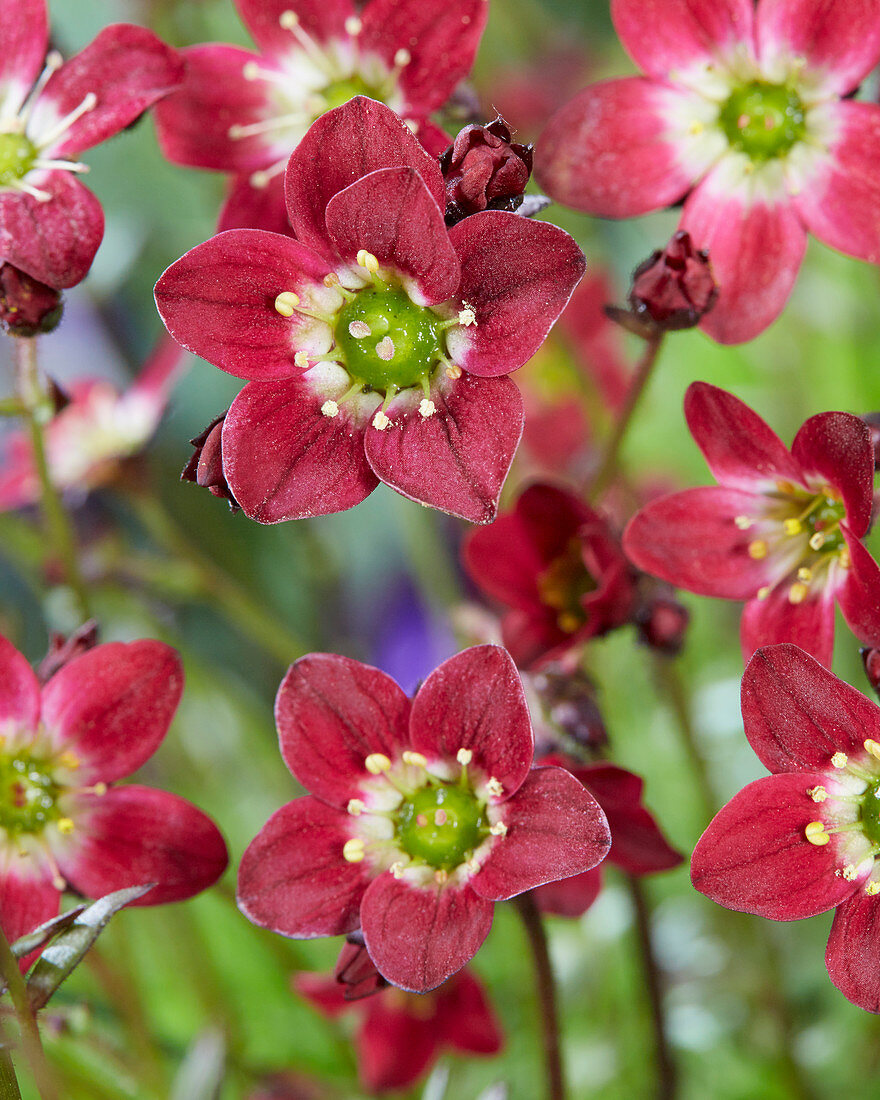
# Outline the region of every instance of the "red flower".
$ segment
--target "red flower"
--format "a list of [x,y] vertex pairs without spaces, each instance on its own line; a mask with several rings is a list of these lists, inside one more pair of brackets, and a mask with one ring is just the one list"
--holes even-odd
[[558,201],[599,216],[626,218],[685,201],[680,223],[700,249],[708,249],[721,291],[717,305],[700,327],[724,344],[752,339],[778,316],[788,298],[804,253],[808,231],[843,252],[875,263],[880,257],[880,223],[875,215],[880,199],[880,106],[852,100],[849,96],[880,59],[880,22],[875,4],[857,0],[695,0],[611,0],[612,17],[625,48],[647,75],[601,82],[586,89],[554,115],[536,149],[536,171],[542,187]]
[[470,533],[464,545],[464,562],[472,577],[489,595],[511,608],[502,620],[502,638],[517,664],[526,668],[557,658],[586,641],[628,621],[635,596],[632,570],[604,518],[573,494],[549,484],[533,484],[520,495],[512,512],[502,515],[492,526]]
[[450,139],[427,120],[470,70],[487,17],[488,0],[369,0],[363,7],[348,0],[236,0],[237,7],[261,54],[221,44],[200,45],[182,51],[188,65],[182,88],[157,111],[158,136],[165,155],[176,163],[236,173],[233,190],[221,215],[220,229],[259,228],[288,233],[281,176],[289,156],[317,117],[360,94],[384,102],[415,128],[432,153],[440,154]]
[[583,872],[602,860],[610,843],[606,821],[597,803],[573,777],[559,767],[532,769],[533,737],[521,684],[509,656],[498,646],[479,646],[460,653],[432,672],[411,702],[393,680],[377,670],[337,655],[313,654],[294,663],[278,691],[276,714],[284,762],[312,795],[296,799],[276,812],[244,853],[239,873],[239,907],[252,922],[298,939],[343,934],[359,927],[376,968],[390,983],[422,993],[441,984],[473,956],[489,932],[494,904],[548,881]]
[[103,213],[97,199],[75,177],[88,169],[76,160],[79,154],[115,134],[180,83],[183,67],[178,55],[144,28],[121,24],[105,28],[87,48],[64,64],[56,50],[47,54],[48,32],[45,0],[0,0],[0,262],[10,263],[41,282],[57,288],[75,285],[87,274],[103,234]]
[[[302,972],[294,978],[295,989],[331,1018],[347,1010],[359,1011],[361,1019],[355,1040],[355,1048],[362,1086],[372,1092],[407,1088],[425,1074],[446,1048],[472,1054],[493,1055],[500,1051],[503,1039],[482,984],[464,968],[431,993],[417,994],[386,986],[363,1000],[350,1000],[338,978]],[[366,948],[345,945],[340,963],[351,955],[366,956]]]
[[63,665],[42,687],[25,658],[5,638],[0,638],[0,840],[3,855],[0,873],[0,923],[7,938],[13,940],[57,913],[60,893],[68,887],[94,899],[127,886],[156,882],[156,886],[135,904],[155,904],[187,898],[210,886],[225,870],[228,855],[222,838],[210,819],[190,803],[169,793],[137,785],[107,786],[138,769],[160,745],[177,706],[184,682],[179,657],[170,647],[155,641],[104,644],[88,650]]
[[880,640],[880,569],[860,541],[868,530],[871,517],[874,465],[870,431],[860,418],[839,411],[814,415],[799,429],[790,452],[761,418],[731,394],[705,383],[693,383],[685,396],[685,413],[690,430],[721,486],[696,488],[657,499],[636,515],[624,533],[624,548],[637,567],[699,594],[747,601],[740,631],[746,660],[759,645],[791,640],[828,665],[832,655],[835,597],[851,629],[866,642]]
[[[554,764],[566,768],[594,796],[606,815],[612,838],[607,860],[628,874],[640,876],[672,869],[683,862],[682,855],[669,845],[651,813],[641,803],[644,781],[637,775],[610,763],[582,765],[562,755],[550,755],[542,760],[542,764]],[[533,893],[541,911],[568,917],[580,916],[593,904],[601,888],[603,870],[598,866],[579,875],[538,887]]]
[[802,919],[837,907],[825,958],[832,982],[857,1006],[880,1013],[880,963],[875,932],[880,914],[880,823],[880,709],[792,644],[759,649],[747,667],[742,684],[742,710],[746,736],[763,764],[774,774],[750,783],[716,815],[694,850],[691,871],[694,886],[722,906],[778,920]]
[[192,250],[163,273],[155,292],[165,325],[180,343],[232,374],[252,380],[233,402],[222,428],[223,467],[231,492],[249,517],[265,523],[339,511],[359,503],[382,481],[406,496],[479,523],[491,520],[523,426],[520,393],[506,375],[530,359],[565,305],[584,268],[583,256],[571,238],[554,226],[496,210],[474,214],[447,232],[443,219],[444,185],[440,170],[397,116],[382,104],[360,97],[316,121],[291,157],[285,182],[288,210],[297,240],[257,230],[229,230]]

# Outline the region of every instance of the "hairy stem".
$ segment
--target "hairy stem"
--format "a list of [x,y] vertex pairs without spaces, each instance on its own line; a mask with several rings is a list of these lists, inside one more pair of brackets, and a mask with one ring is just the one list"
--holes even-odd
[[547,1082],[547,1100],[565,1100],[566,1094],[561,1055],[558,1015],[555,984],[543,920],[531,894],[527,892],[514,898],[513,902],[523,922],[533,959],[541,1018]]
[[0,1100],[21,1100],[21,1094],[11,1057],[6,1049],[0,1049]]
[[34,1013],[31,1006],[26,985],[17,960],[14,956],[4,933],[0,929],[0,973],[9,992],[20,1031],[22,1047],[30,1067],[41,1100],[61,1100],[60,1094],[55,1085],[54,1078],[46,1061]]

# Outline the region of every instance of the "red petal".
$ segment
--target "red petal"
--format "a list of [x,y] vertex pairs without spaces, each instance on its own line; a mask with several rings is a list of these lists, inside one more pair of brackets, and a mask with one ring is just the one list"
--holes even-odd
[[466,969],[461,971],[437,992],[436,1026],[440,1039],[455,1049],[469,1053],[491,1055],[499,1052],[503,1045],[503,1036],[482,983]]
[[762,763],[772,772],[827,768],[835,752],[864,754],[863,743],[866,738],[880,739],[880,709],[859,692],[839,679],[795,644],[780,644],[759,649],[748,664],[742,682],[742,712],[746,736]]
[[500,646],[482,645],[465,650],[444,662],[428,676],[413,700],[410,726],[413,749],[424,754],[429,760],[454,761],[460,748],[471,750],[473,757],[471,768],[479,775],[496,778],[503,786],[506,798],[512,795],[525,780],[532,763],[534,742],[528,710],[520,678],[509,655]]
[[690,233],[696,247],[709,251],[715,278],[721,289],[717,303],[699,326],[721,344],[737,344],[754,338],[776,319],[783,309],[795,281],[806,248],[806,232],[785,191],[780,168],[778,186],[765,182],[763,176],[777,168],[767,168],[751,177],[742,175],[742,158],[724,157],[687,199],[679,226]]
[[835,914],[826,950],[825,961],[831,981],[850,1001],[861,1008],[874,1013],[880,1012],[880,968],[878,964],[877,945],[880,934],[880,905],[876,896],[868,896],[861,890],[841,903]]
[[348,815],[308,795],[286,804],[272,816],[244,853],[240,864],[237,895],[239,908],[253,923],[290,937],[303,938],[344,934],[358,928],[361,899],[371,877],[369,865],[345,861],[342,852],[347,838]]
[[469,74],[488,16],[488,0],[370,0],[363,9],[363,29],[360,36],[360,48],[369,53],[377,53],[393,68],[398,49],[405,48],[411,57],[401,72],[399,83],[406,104],[401,113],[425,114],[443,104],[460,80]]
[[458,288],[461,273],[458,260],[445,225],[443,213],[415,168],[402,167],[377,170],[366,175],[332,197],[326,207],[326,225],[329,237],[339,255],[353,264],[359,251],[365,249],[377,258],[381,267],[392,267],[399,276],[409,296],[421,306],[433,305],[451,298]]
[[678,89],[643,78],[626,78],[596,83],[578,94],[552,116],[537,145],[535,171],[539,185],[561,204],[601,217],[628,218],[664,208],[680,200],[712,162],[687,158],[682,154],[693,144],[670,137],[674,116],[685,112],[688,98]]
[[38,280],[56,288],[67,288],[77,284],[86,276],[103,237],[104,219],[102,208],[96,197],[68,172],[58,170],[36,175],[35,180],[41,190],[51,194],[49,201],[40,201],[24,193],[8,189],[0,190],[0,254],[5,262],[12,264]]
[[461,220],[448,234],[461,262],[461,281],[456,298],[474,309],[476,322],[472,327],[454,326],[447,334],[447,346],[453,360],[470,373],[485,376],[505,375],[521,366],[535,354],[565,306],[585,269],[585,258],[573,238],[558,227],[507,212],[486,211]]
[[816,593],[811,592],[803,602],[796,604],[789,599],[789,584],[783,582],[774,587],[764,599],[752,599],[744,606],[740,629],[743,658],[747,662],[758,647],[787,642],[794,643],[825,665],[830,665],[833,651],[834,627],[834,589],[827,586]]
[[23,100],[42,68],[48,42],[48,31],[46,5],[45,0],[5,0],[0,5],[0,40],[4,44],[0,57],[0,81],[7,95],[15,88]]
[[579,644],[579,634],[566,633],[558,626],[557,613],[550,608],[525,611],[516,608],[502,618],[502,641],[519,669],[532,669],[547,661],[559,658],[568,650]]
[[158,885],[133,904],[152,905],[189,898],[214,884],[227,867],[228,855],[224,840],[211,819],[191,803],[167,792],[135,785],[110,788],[103,796],[79,796],[73,835],[58,851],[59,870],[77,891],[95,899],[122,888],[152,882]]
[[404,1089],[417,1081],[427,1070],[434,1058],[439,1054],[440,1044],[433,1013],[430,1004],[425,1004],[422,1016],[417,1011],[422,1005],[410,1005],[407,998],[397,999],[393,993],[389,996],[380,995],[368,1003],[365,1019],[355,1038],[359,1076],[364,1087],[373,1093],[395,1089]]
[[445,210],[445,189],[438,163],[424,149],[402,120],[384,104],[359,95],[342,106],[324,114],[312,125],[291,156],[285,178],[285,194],[289,218],[297,239],[323,254],[333,254],[325,226],[325,211],[331,198],[357,180],[375,170],[408,165],[418,171],[438,205]]
[[268,53],[283,56],[301,48],[289,30],[281,25],[280,19],[285,12],[292,11],[296,14],[304,31],[322,45],[333,39],[346,39],[350,36],[345,30],[345,19],[358,13],[350,0],[235,0],[235,4],[243,21],[257,44]]
[[593,796],[566,769],[555,767],[533,769],[520,788],[505,805],[502,819],[508,828],[507,834],[496,841],[491,852],[469,884],[477,893],[492,900],[504,900],[540,885],[587,871],[602,861],[609,850],[611,837],[605,815]]
[[723,486],[753,491],[762,486],[775,490],[777,479],[802,483],[799,466],[781,440],[751,408],[727,391],[703,382],[690,384],[685,396],[684,409],[688,425],[713,474]]
[[98,98],[95,107],[81,115],[65,132],[61,140],[50,144],[47,149],[53,157],[73,156],[105,140],[136,120],[153,103],[181,84],[185,73],[181,56],[145,28],[127,24],[118,24],[104,28],[92,42],[54,73],[36,102],[28,128],[37,138],[55,127],[56,123],[76,109],[90,93]]
[[367,948],[378,969],[387,980],[404,989],[416,992],[426,992],[436,987],[467,963],[481,946],[491,927],[494,907],[492,903],[476,895],[469,887],[417,887],[386,872],[377,878],[367,888],[361,907],[361,922]]
[[874,451],[869,428],[861,418],[844,412],[825,412],[809,418],[799,430],[792,444],[792,456],[802,469],[801,481],[810,473],[841,491],[846,511],[846,521],[855,536],[862,537],[867,533],[870,524],[873,499],[874,469]]
[[[261,61],[258,55],[233,46],[209,44],[189,48],[181,52],[186,64],[184,81],[180,89],[157,104],[155,114],[158,140],[164,155],[173,162],[204,168],[247,172],[266,167],[276,158],[272,155],[274,141],[265,135],[233,140],[229,135],[230,126],[251,124],[274,112],[268,100],[266,81],[245,80],[243,73],[246,64]],[[257,228],[252,222],[246,227]]]
[[762,68],[771,80],[778,74],[784,80],[790,71],[793,58],[803,58],[806,63],[802,78],[814,93],[818,80],[821,99],[832,93],[845,94],[853,90],[880,60],[880,24],[875,6],[862,0],[836,0],[832,3],[823,3],[816,0],[761,0],[758,9],[756,36]]
[[50,875],[40,867],[36,867],[29,856],[18,856],[7,848],[0,871],[0,927],[10,943],[58,914],[61,894],[52,884]]
[[272,177],[265,187],[257,188],[251,185],[249,175],[236,177],[221,211],[217,226],[218,232],[241,228],[255,228],[285,235],[292,235],[284,201],[283,174]]
[[612,0],[611,9],[613,22],[625,48],[635,63],[647,73],[657,77],[678,76],[673,70],[698,70],[729,57],[738,47],[752,53],[754,0]]
[[344,406],[334,418],[321,414],[322,397],[311,392],[300,379],[276,383],[250,383],[237,396],[224,421],[222,444],[224,472],[235,498],[249,517],[265,524],[341,511],[360,503],[379,484],[364,455],[363,430],[350,417]]
[[296,350],[319,355],[328,351],[331,341],[330,327],[298,313],[285,318],[273,308],[278,293],[295,290],[308,300],[329,292],[320,282],[332,268],[310,249],[287,237],[258,230],[242,229],[223,232],[190,250],[163,273],[155,287],[156,306],[168,330],[181,345],[234,376],[267,382],[300,374],[292,361]]
[[72,752],[81,760],[80,778],[87,782],[97,780],[109,782],[130,774],[152,756],[163,739],[177,708],[183,689],[183,671],[180,657],[174,649],[157,641],[145,640],[126,644],[117,642],[100,645],[84,653],[60,669],[43,689],[43,720],[56,745]]
[[533,892],[533,897],[541,912],[566,917],[578,917],[587,911],[597,898],[602,886],[602,870],[600,866],[580,874],[537,887]]
[[732,599],[749,599],[768,581],[768,561],[751,559],[747,548],[753,536],[737,527],[734,521],[738,515],[753,516],[763,499],[756,494],[725,488],[705,487],[686,490],[653,501],[635,515],[624,532],[623,545],[627,556],[641,569],[676,585],[701,594]]
[[19,726],[26,731],[35,731],[40,717],[40,685],[28,661],[6,638],[0,636],[0,722]]
[[818,817],[817,807],[806,790],[828,781],[823,773],[801,772],[773,775],[752,782],[719,811],[698,842],[692,857],[691,874],[694,887],[724,907],[777,920],[802,919],[833,908],[860,887],[858,882],[849,882],[837,873],[843,862],[833,841],[824,847],[813,846],[805,839],[804,828]]
[[353,1006],[354,1002],[345,999],[345,987],[333,977],[307,972],[294,974],[292,981],[293,988],[323,1014],[333,1019]]
[[842,525],[841,529],[846,541],[850,556],[850,567],[844,574],[844,579],[836,588],[836,595],[842,612],[851,630],[864,643],[871,646],[880,645],[880,567],[861,542],[848,531],[846,525]]
[[505,378],[487,379],[464,375],[447,387],[445,382],[431,390],[435,411],[425,418],[416,409],[412,390],[390,404],[387,412],[392,424],[383,430],[368,426],[365,438],[366,455],[375,476],[405,496],[475,523],[490,523],[496,514],[499,497],[521,436],[523,419],[522,399],[514,383]]
[[293,663],[281,684],[275,701],[275,715],[283,758],[292,772],[308,791],[325,800],[343,807],[360,793],[360,785],[367,776],[364,765],[366,756],[380,752],[394,761],[409,744],[408,727],[410,703],[400,687],[383,672],[345,657],[329,654],[310,654]]

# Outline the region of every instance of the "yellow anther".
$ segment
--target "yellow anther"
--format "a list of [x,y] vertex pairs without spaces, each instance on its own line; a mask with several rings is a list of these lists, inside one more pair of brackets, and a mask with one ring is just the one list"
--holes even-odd
[[693,135],[700,135],[704,130],[704,124],[698,120],[693,120],[688,127],[688,132]]
[[365,808],[365,804],[362,800],[354,798],[350,800],[347,805],[347,812],[353,816],[358,816],[364,812]]
[[851,864],[846,864],[841,871],[842,877],[847,881],[854,881],[857,876],[857,869],[855,865]]
[[58,820],[57,825],[59,831],[64,835],[68,835],[72,833],[75,827],[74,822],[70,817],[63,817]]
[[741,530],[748,530],[753,524],[753,520],[749,517],[745,515],[739,515],[734,518],[734,522],[737,528]]
[[504,822],[499,821],[492,825],[489,830],[492,835],[497,836],[504,836],[508,833],[508,828]]
[[285,317],[292,317],[300,303],[300,298],[295,292],[289,291],[285,291],[277,294],[274,304],[275,310],[281,315]]
[[842,752],[837,752],[832,755],[831,762],[832,766],[837,769],[842,769],[846,767],[848,762],[848,755]]
[[441,885],[446,883],[448,879],[448,872],[444,869],[438,869],[434,874],[434,878],[437,883]]
[[291,29],[299,24],[299,18],[297,13],[291,10],[284,10],[279,17],[279,23],[283,29]]
[[466,767],[472,762],[473,756],[472,750],[465,748],[460,748],[456,755],[456,759],[459,764]]
[[260,71],[258,63],[254,61],[249,61],[243,66],[242,73],[245,80],[252,81],[259,79],[260,75]]
[[107,792],[107,787],[106,783],[102,782],[96,782],[91,789],[92,793],[98,796],[104,796]]
[[458,312],[458,320],[459,324],[465,327],[476,326],[476,314],[473,308],[465,303],[464,308]]
[[796,518],[789,518],[784,520],[783,525],[786,534],[790,536],[795,536],[803,532],[803,526],[800,520]]
[[581,620],[577,615],[572,612],[561,612],[557,618],[557,622],[560,629],[567,633],[573,633],[578,629],[581,624]]
[[491,776],[486,785],[489,794],[495,797],[500,797],[503,793],[503,786],[499,780]]
[[359,837],[355,837],[346,841],[343,847],[343,856],[346,861],[354,863],[361,862],[365,856],[365,843],[363,839]]
[[760,600],[766,600],[770,593],[770,586],[762,586],[757,593],[757,598]]
[[332,418],[338,415],[339,409],[338,403],[332,400],[326,400],[321,407],[321,412],[324,416]]
[[301,369],[308,369],[310,365],[309,359],[306,353],[302,351],[297,351],[294,356],[294,364]]
[[849,548],[845,546],[840,550],[838,557],[838,561],[841,568],[848,569],[851,567],[851,558]]
[[422,417],[426,419],[433,415],[436,411],[436,407],[433,401],[429,399],[422,399],[419,406],[419,412]]
[[456,364],[450,364],[445,371],[446,376],[451,379],[455,380],[461,377],[462,373],[462,368]]
[[808,585],[812,580],[812,571],[806,567],[800,567],[797,572],[798,580]]
[[830,836],[827,832],[824,823],[820,821],[814,821],[809,823],[805,828],[805,835],[808,842],[815,846],[826,846],[830,841]]
[[356,260],[357,264],[365,269],[371,274],[376,274],[379,269],[379,263],[375,255],[363,249],[357,252]]
[[78,769],[80,766],[80,759],[71,750],[66,750],[59,758],[59,763],[68,768],[74,770]]
[[385,413],[381,410],[378,410],[372,420],[372,426],[376,429],[382,431],[388,428],[391,422]]
[[394,878],[398,879],[402,877],[405,870],[405,864],[401,861],[396,861],[390,865],[389,869]]
[[863,744],[866,751],[871,755],[880,761],[880,743],[871,738],[864,740]]
[[403,751],[402,758],[405,763],[416,767],[427,768],[427,759],[423,754],[406,750],[408,751]]
[[865,885],[865,893],[870,896],[876,896],[880,891],[880,882],[874,880],[870,880]]
[[802,603],[806,598],[809,592],[807,585],[800,582],[796,582],[789,587],[788,598],[790,603],[796,605]]
[[344,28],[347,34],[354,36],[358,35],[362,29],[362,20],[356,16],[348,16],[344,23]]
[[365,765],[366,769],[370,774],[377,775],[391,770],[391,761],[385,754],[379,753],[370,753],[365,760]]
[[404,67],[410,63],[412,59],[410,52],[404,48],[399,48],[394,55],[394,65],[400,68]]
[[761,560],[767,557],[768,547],[766,541],[759,539],[749,543],[747,549],[748,555],[754,560]]
[[329,288],[334,288],[340,285],[340,280],[338,275],[334,272],[331,272],[323,277],[323,284]]
[[819,803],[824,802],[828,797],[826,788],[820,785],[813,788],[808,789],[806,793],[814,802]]
[[52,877],[52,886],[59,891],[64,891],[67,887],[67,882],[60,874],[54,873]]
[[826,540],[826,536],[824,532],[820,531],[816,531],[809,539],[809,545],[812,549],[817,551],[821,549]]

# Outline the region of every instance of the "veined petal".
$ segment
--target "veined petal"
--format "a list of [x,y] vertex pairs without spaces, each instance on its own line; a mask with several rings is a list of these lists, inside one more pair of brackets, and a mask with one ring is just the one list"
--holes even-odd
[[349,800],[358,796],[360,785],[367,776],[364,763],[369,754],[380,753],[394,760],[409,743],[408,728],[410,702],[400,687],[384,672],[348,658],[331,654],[310,654],[293,663],[281,684],[275,702],[275,715],[283,758],[297,779],[314,795],[344,808]]
[[449,231],[449,238],[461,262],[461,281],[455,298],[474,310],[475,324],[454,326],[447,334],[447,346],[452,359],[470,373],[485,377],[505,375],[523,365],[538,350],[584,272],[586,260],[573,238],[555,226],[503,211],[485,211],[463,219]]
[[171,335],[186,348],[236,377],[267,381],[300,375],[292,360],[297,350],[317,355],[326,353],[332,342],[330,325],[295,312],[290,317],[282,316],[273,306],[278,293],[295,291],[310,308],[318,309],[339,300],[336,291],[326,289],[321,280],[331,271],[330,265],[313,251],[288,237],[257,230],[242,229],[223,232],[190,250],[166,270],[156,284],[155,294],[158,311]]
[[143,640],[130,643],[110,642],[91,649],[64,665],[43,688],[43,721],[58,750],[71,751],[80,761],[80,775],[84,782],[98,780],[109,782],[131,774],[153,755],[167,732],[183,691],[183,671],[180,656],[173,648],[157,641]]
[[880,645],[880,567],[873,557],[860,541],[842,523],[841,528],[849,550],[850,564],[836,588],[836,594],[842,612],[851,630],[864,643],[871,646]]
[[0,926],[7,940],[12,942],[56,915],[59,911],[61,893],[52,883],[50,874],[43,868],[36,865],[29,855],[17,855],[10,845],[6,847],[0,866]]
[[794,643],[825,665],[830,665],[833,651],[835,590],[833,585],[825,585],[818,591],[811,589],[805,599],[796,603],[790,599],[790,586],[783,582],[772,588],[763,599],[756,598],[748,601],[743,610],[740,630],[743,658],[746,662],[759,647],[786,642]]
[[854,536],[863,537],[869,529],[873,500],[874,470],[874,454],[870,430],[861,418],[845,412],[825,412],[809,418],[798,431],[792,445],[792,456],[802,469],[801,482],[812,473],[841,492],[846,511],[847,524]]
[[320,45],[325,45],[334,39],[349,38],[345,27],[346,19],[357,14],[351,0],[233,0],[241,18],[256,43],[270,55],[283,55],[301,47],[299,42],[281,22],[282,15],[292,11],[297,17],[301,28]]
[[605,815],[595,798],[565,768],[541,767],[532,770],[520,788],[505,804],[502,820],[507,827],[507,834],[498,839],[478,872],[470,881],[473,891],[492,900],[505,900],[542,884],[588,871],[603,860],[610,848],[611,836]]
[[407,391],[388,406],[389,425],[383,430],[368,426],[365,438],[366,457],[376,477],[405,496],[475,523],[490,523],[496,515],[499,497],[521,436],[523,420],[522,398],[515,384],[507,378],[478,378],[465,374],[448,385],[433,386],[430,399],[435,409],[426,416],[418,410],[419,393]]
[[345,813],[307,795],[289,803],[275,813],[244,852],[240,865],[237,896],[239,908],[252,923],[284,935],[301,938],[346,934],[358,927],[361,899],[372,876],[367,862],[352,863],[344,859],[343,848],[350,835],[345,830],[347,818]]
[[742,682],[742,712],[746,737],[763,764],[773,772],[828,768],[832,756],[837,752],[864,754],[863,744],[866,738],[880,739],[880,709],[857,690],[839,679],[802,649],[793,644],[776,644],[759,649],[748,663]]
[[525,780],[532,764],[534,741],[530,719],[521,680],[509,655],[501,646],[483,645],[467,649],[444,662],[428,676],[413,700],[410,725],[412,747],[429,760],[455,761],[460,749],[468,750],[473,756],[467,767],[484,779],[495,778],[502,785],[504,797],[509,798]]
[[724,907],[777,920],[803,919],[831,909],[859,889],[859,882],[846,879],[838,873],[843,863],[834,840],[822,848],[807,841],[804,830],[809,823],[817,819],[817,807],[806,791],[827,781],[823,773],[799,772],[773,775],[752,782],[719,811],[698,842],[692,857],[691,876],[694,887]]
[[[297,379],[274,383],[249,383],[235,399],[224,421],[222,440],[224,473],[235,498],[249,517],[265,524],[343,511],[361,502],[379,484],[364,455],[363,430],[347,405],[342,405],[334,415],[322,413],[324,394],[313,390],[307,382]],[[343,395],[346,385],[342,379],[327,384],[326,399],[332,403]]]
[[876,947],[880,933],[880,905],[876,896],[870,896],[860,890],[842,902],[836,911],[826,949],[825,960],[831,981],[850,1001],[866,1011],[880,1013],[880,967],[878,963]]
[[438,986],[468,962],[482,945],[492,924],[493,904],[474,893],[469,886],[417,886],[384,872],[368,886],[361,907],[361,924],[368,951],[380,972],[387,980],[404,989],[416,992],[426,992]]
[[699,326],[721,344],[734,344],[752,339],[774,321],[784,307],[793,286],[806,248],[806,231],[787,194],[781,166],[773,161],[750,173],[751,163],[745,156],[731,154],[723,158],[687,199],[679,227],[689,232],[696,248],[708,249],[720,295],[716,304]]
[[458,288],[461,275],[459,261],[446,228],[442,211],[417,171],[412,167],[384,168],[367,174],[332,197],[326,207],[326,225],[329,237],[339,255],[353,265],[360,250],[365,250],[376,257],[381,267],[391,267],[400,278],[409,296],[419,305],[426,306],[445,301],[453,296]]
[[10,727],[35,732],[40,715],[40,686],[35,674],[26,658],[5,638],[0,635],[0,728],[10,731]]
[[254,228],[288,236],[292,234],[284,201],[284,186],[283,175],[273,176],[264,187],[257,188],[251,183],[249,175],[245,174],[235,178],[221,210],[217,228],[218,233],[228,230]]
[[12,93],[13,89],[19,92],[16,100],[22,101],[41,70],[47,48],[48,38],[48,26],[45,0],[5,0],[0,5],[0,40],[4,44],[0,60],[0,100]]

